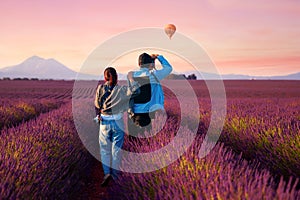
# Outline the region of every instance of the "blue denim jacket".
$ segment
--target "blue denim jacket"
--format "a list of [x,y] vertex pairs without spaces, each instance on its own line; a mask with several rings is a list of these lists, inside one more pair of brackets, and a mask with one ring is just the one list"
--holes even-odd
[[137,104],[135,103],[133,107],[134,113],[145,113],[152,112],[158,110],[164,110],[164,96],[161,84],[158,82],[160,81],[170,74],[172,70],[172,67],[166,59],[161,55],[160,54],[157,58],[160,63],[161,63],[162,67],[161,69],[157,70],[151,70],[151,71],[147,68],[141,68],[137,71],[134,71],[133,76],[134,77],[138,77],[149,76],[151,87],[151,99],[149,102],[141,104]]

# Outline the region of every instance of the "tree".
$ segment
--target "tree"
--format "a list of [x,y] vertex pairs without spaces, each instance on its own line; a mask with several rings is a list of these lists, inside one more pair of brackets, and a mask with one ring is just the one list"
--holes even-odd
[[190,74],[192,75],[188,75],[187,79],[190,80],[196,80],[197,78],[195,74]]

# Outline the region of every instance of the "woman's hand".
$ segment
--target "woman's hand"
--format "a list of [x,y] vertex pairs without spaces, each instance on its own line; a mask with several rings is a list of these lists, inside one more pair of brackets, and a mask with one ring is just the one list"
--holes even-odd
[[100,123],[101,120],[102,122],[102,118],[101,115],[96,116],[98,117],[98,122]]
[[128,80],[130,81],[134,81],[133,76],[133,72],[131,71],[129,71],[127,75]]

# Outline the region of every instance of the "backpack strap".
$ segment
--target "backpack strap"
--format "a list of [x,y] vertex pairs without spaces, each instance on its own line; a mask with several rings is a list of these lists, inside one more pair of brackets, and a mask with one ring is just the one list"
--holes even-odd
[[159,79],[157,77],[153,72],[154,71],[149,72],[152,74],[157,82],[160,83]]

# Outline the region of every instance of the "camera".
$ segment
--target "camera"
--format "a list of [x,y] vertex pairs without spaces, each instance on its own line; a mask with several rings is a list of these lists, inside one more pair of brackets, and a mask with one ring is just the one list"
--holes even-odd
[[97,115],[94,119],[93,117],[93,121],[98,124],[100,122],[99,119],[99,115]]

